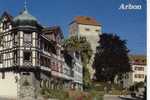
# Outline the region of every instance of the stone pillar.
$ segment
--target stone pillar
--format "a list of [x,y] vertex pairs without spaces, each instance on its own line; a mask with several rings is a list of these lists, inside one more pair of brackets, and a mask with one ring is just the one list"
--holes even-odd
[[[20,48],[19,53],[19,65],[22,66],[23,64],[23,52],[22,48]],[[19,36],[19,46],[22,47],[23,45],[23,32],[21,31],[18,32]]]
[[23,72],[20,74],[19,85],[20,83],[19,96],[19,100],[37,100],[37,94],[38,96],[37,89],[38,91],[37,87],[38,88],[37,86],[38,84],[36,79],[34,73],[30,72]]
[[37,61],[38,59],[37,54],[37,50],[36,52],[35,47],[37,47],[38,42],[37,44],[38,41],[36,40],[37,38],[37,34],[38,33],[34,32],[32,34],[32,47],[34,47],[32,51],[32,65],[35,66],[37,65]]
[[37,65],[36,60],[37,52],[36,51],[32,51],[32,64],[33,66]]

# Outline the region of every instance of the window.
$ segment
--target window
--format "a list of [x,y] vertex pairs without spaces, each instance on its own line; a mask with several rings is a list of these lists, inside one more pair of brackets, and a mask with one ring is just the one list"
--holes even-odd
[[97,32],[99,32],[99,30],[94,30]]
[[139,67],[139,71],[144,71],[144,67]]
[[42,79],[40,82],[40,87],[43,87],[44,85],[44,81]]
[[7,26],[5,22],[3,25],[3,30],[6,30],[7,28]]
[[0,46],[2,46],[2,37],[0,37]]
[[5,79],[5,74],[6,73],[2,72],[2,79]]
[[24,71],[23,75],[29,75],[31,74],[27,72],[25,73]]
[[138,78],[138,76],[139,75],[135,74],[135,78]]
[[33,35],[25,33],[24,36],[24,42],[31,42],[32,41],[31,36]]
[[17,43],[18,41],[18,35],[16,33],[14,36],[14,42]]
[[144,74],[139,74],[139,78],[144,78]]
[[2,63],[2,57],[3,57],[1,53],[0,55],[0,63]]
[[79,60],[80,59],[80,55],[79,52],[75,52],[75,57]]
[[44,65],[43,56],[40,56],[40,65],[43,66]]
[[144,67],[135,67],[135,70],[140,71],[144,71]]
[[86,31],[90,31],[90,29],[89,28],[85,28]]
[[24,52],[24,61],[31,61],[31,52]]
[[14,51],[14,62],[16,65],[17,61],[17,51],[18,50]]
[[135,78],[144,78],[144,74],[135,74]]
[[144,78],[144,74],[143,75],[142,73],[141,78]]

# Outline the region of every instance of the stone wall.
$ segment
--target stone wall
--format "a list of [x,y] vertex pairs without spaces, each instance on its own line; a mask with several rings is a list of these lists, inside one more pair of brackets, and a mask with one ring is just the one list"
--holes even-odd
[[39,84],[38,83],[37,85],[38,81],[35,77],[35,74],[31,72],[23,72],[25,73],[21,73],[19,81],[20,87],[19,91],[18,89],[19,95],[19,100],[38,100],[36,99],[38,94],[37,95],[38,87]]

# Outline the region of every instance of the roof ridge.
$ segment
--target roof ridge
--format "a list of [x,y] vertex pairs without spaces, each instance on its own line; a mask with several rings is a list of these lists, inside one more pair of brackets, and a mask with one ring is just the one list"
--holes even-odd
[[93,17],[89,16],[76,16],[75,18],[74,16],[74,21],[72,22],[75,22],[79,24],[89,25],[100,26],[102,25]]

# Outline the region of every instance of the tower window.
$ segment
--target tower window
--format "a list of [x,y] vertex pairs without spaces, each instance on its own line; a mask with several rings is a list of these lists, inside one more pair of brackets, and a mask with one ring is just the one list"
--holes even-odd
[[24,52],[24,61],[31,61],[31,52]]
[[99,30],[94,30],[97,32],[99,32]]
[[86,31],[90,31],[90,29],[89,28],[85,28]]

